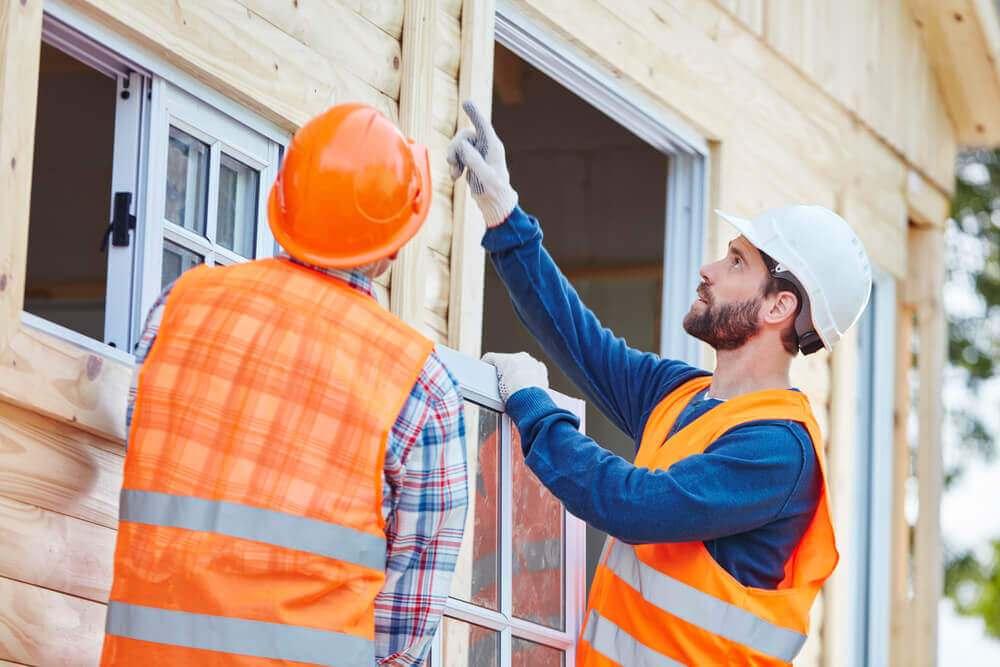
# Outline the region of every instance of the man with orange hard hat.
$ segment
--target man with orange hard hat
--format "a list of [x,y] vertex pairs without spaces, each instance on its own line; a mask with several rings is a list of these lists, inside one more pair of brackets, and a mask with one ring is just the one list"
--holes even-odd
[[432,194],[427,148],[408,139],[377,110],[361,105],[339,105],[310,121],[294,135],[267,204],[271,230],[285,252],[277,257],[229,266],[197,267],[182,275],[155,304],[136,353],[139,370],[129,406],[130,429],[102,664],[155,664],[228,666],[421,664],[439,623],[462,536],[467,502],[464,428],[459,389],[428,340],[377,304],[371,285],[426,220]]

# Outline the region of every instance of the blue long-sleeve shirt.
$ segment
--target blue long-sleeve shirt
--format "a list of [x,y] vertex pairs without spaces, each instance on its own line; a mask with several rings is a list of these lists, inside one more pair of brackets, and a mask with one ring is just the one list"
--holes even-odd
[[[678,462],[665,471],[638,468],[578,432],[578,419],[557,407],[543,390],[529,387],[510,396],[505,407],[519,429],[527,465],[573,514],[615,537],[632,544],[702,541],[718,563],[744,585],[774,589],[783,577],[783,567],[810,522],[818,501],[822,481],[813,445],[802,423],[778,420],[756,421],[730,430],[701,453]],[[585,397],[639,445],[649,414],[666,395],[686,381],[707,372],[684,363],[637,351],[600,324],[559,270],[542,245],[542,232],[536,220],[517,208],[503,224],[487,231],[482,241],[509,293],[518,317]],[[676,421],[678,430],[722,401],[696,396]]]

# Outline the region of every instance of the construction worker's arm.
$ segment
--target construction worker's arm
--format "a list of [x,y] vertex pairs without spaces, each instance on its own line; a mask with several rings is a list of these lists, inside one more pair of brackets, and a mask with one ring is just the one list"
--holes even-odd
[[463,402],[457,385],[436,353],[431,353],[387,440],[385,455],[384,476],[388,489],[383,500],[386,522],[387,547],[386,580],[375,601],[375,643],[380,665],[422,665],[441,620],[461,542],[468,502],[468,487]]
[[633,544],[704,541],[740,534],[783,519],[791,520],[804,513],[812,516],[820,482],[812,443],[799,435],[789,422],[758,422],[733,429],[708,447],[705,452],[679,461],[666,470],[653,470],[634,466],[579,432],[579,419],[570,412],[557,407],[545,391],[544,365],[522,353],[518,355],[489,355],[485,360],[497,366],[505,409],[518,427],[526,464],[571,513],[608,534]]
[[535,219],[525,214],[517,205],[517,193],[510,187],[503,146],[493,129],[470,102],[463,105],[475,127],[458,132],[450,145],[448,158],[455,177],[465,172],[471,190],[488,226],[483,242],[498,273],[508,289],[516,314],[546,352],[589,400],[619,428],[638,441],[650,412],[659,400],[675,387],[703,372],[682,362],[662,359],[655,355],[634,350],[602,325],[594,314],[582,302],[542,245],[542,232]]

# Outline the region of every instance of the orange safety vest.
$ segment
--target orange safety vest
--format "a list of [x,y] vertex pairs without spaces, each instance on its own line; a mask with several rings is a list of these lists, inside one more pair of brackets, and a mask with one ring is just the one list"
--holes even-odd
[[776,419],[798,421],[805,426],[814,444],[824,481],[814,518],[785,566],[785,576],[776,591],[743,586],[715,561],[702,542],[657,544],[632,546],[610,537],[595,575],[577,655],[577,666],[696,666],[732,664],[762,666],[789,665],[807,639],[810,605],[839,560],[828,505],[820,432],[805,395],[791,390],[765,390],[731,399],[707,412],[666,440],[675,421],[693,397],[711,384],[710,376],[689,381],[667,396],[653,411],[645,428],[635,465],[655,469],[668,469],[673,463],[704,451],[710,444],[731,429],[747,422]]
[[156,342],[141,370],[125,466],[118,534],[102,664],[266,667],[276,665],[374,665],[374,601],[385,580],[385,541],[381,477],[387,436],[434,345],[359,291],[318,272],[277,258],[223,267],[198,267],[184,274],[170,293]]

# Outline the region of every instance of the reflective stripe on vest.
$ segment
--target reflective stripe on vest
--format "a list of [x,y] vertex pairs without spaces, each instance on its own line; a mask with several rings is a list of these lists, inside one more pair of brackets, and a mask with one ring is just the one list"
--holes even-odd
[[374,642],[354,635],[289,625],[161,609],[110,601],[108,607],[107,634],[138,640],[212,651],[333,667],[369,667],[375,663]]
[[[605,566],[626,583],[640,593],[646,601],[664,611],[704,630],[786,662],[792,662],[807,639],[806,635],[774,624],[746,610],[714,597],[658,571],[639,560],[633,547],[615,540]],[[617,656],[605,654],[610,658],[621,661]]]
[[121,521],[215,533],[315,554],[378,570],[385,569],[386,547],[384,538],[347,527],[301,516],[229,502],[131,489],[122,489],[119,515]]
[[588,642],[593,649],[616,662],[629,667],[684,667],[683,663],[678,662],[647,647],[609,620],[603,617],[595,610],[591,610],[586,622],[586,626],[583,632],[582,639]]

